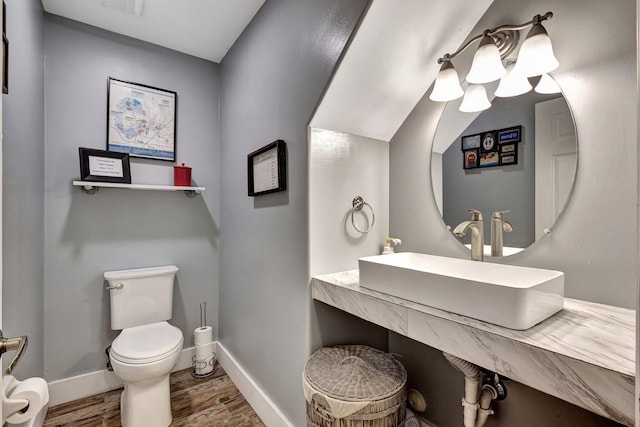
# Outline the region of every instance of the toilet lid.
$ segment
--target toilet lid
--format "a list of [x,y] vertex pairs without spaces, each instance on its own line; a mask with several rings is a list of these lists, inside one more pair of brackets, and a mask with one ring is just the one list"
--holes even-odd
[[120,334],[113,342],[111,348],[111,356],[122,362],[134,364],[139,363],[148,363],[160,360],[173,354],[181,349],[183,342],[183,338],[181,330],[165,322],[161,322],[124,329]]

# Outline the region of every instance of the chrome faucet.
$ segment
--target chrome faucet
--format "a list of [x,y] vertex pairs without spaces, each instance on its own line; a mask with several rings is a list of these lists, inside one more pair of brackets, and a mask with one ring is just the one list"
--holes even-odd
[[460,237],[464,236],[469,228],[471,231],[471,260],[478,261],[483,261],[484,245],[484,230],[482,213],[480,211],[473,209],[467,209],[472,215],[471,220],[463,222],[456,226],[453,232],[456,236]]
[[503,231],[508,233],[513,231],[514,228],[510,222],[503,219],[503,214],[511,212],[508,210],[502,211],[493,212],[491,219],[491,257],[499,257],[503,256]]

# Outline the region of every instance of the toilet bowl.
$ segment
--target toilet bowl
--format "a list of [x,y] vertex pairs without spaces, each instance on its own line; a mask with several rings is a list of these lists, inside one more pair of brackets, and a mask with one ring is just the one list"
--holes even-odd
[[124,329],[114,341],[110,351],[111,364],[115,373],[124,382],[124,390],[121,396],[121,423],[123,427],[162,426],[169,426],[172,420],[169,385],[170,381],[170,373],[177,363],[183,344],[183,336],[179,329],[164,321],[156,323]]
[[117,377],[121,379],[124,385],[124,390],[121,395],[121,427],[168,427],[172,420],[170,397],[170,373],[177,363],[183,346],[183,336],[181,330],[167,322],[172,316],[173,288],[175,275],[179,268],[173,266],[149,268],[106,272],[104,276],[108,283],[107,289],[110,293],[111,311],[111,329],[122,330],[113,342],[109,353],[111,365]]

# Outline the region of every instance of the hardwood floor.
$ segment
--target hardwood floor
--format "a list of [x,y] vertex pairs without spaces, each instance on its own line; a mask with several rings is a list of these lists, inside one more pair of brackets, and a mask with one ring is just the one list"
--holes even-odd
[[[210,427],[225,426],[242,427],[265,426],[261,421],[219,365],[215,374],[209,378],[199,379],[191,377],[191,368],[171,374],[171,398],[173,417],[172,427]],[[120,427],[120,395],[122,388],[49,408],[44,427]]]

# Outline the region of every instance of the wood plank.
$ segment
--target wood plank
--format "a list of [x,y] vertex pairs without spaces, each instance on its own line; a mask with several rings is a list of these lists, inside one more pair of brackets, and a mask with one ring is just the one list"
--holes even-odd
[[[217,370],[213,376],[204,379],[192,377],[190,368],[171,374],[171,398],[173,417],[171,427],[224,426],[244,427],[265,426],[221,367],[217,365]],[[45,427],[120,427],[120,395],[122,388],[55,406],[49,409],[45,422]]]

